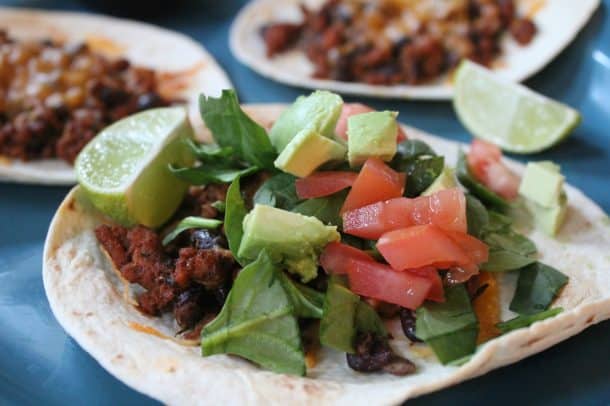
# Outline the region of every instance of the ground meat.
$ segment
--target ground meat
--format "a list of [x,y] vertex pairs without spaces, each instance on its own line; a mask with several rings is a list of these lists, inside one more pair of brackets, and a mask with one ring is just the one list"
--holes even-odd
[[[240,268],[226,248],[226,239],[219,230],[189,230],[184,232],[170,245],[162,246],[161,239],[162,234],[142,226],[137,226],[130,229],[120,226],[101,225],[95,229],[96,237],[118,270],[127,281],[141,286],[145,291],[137,296],[138,308],[145,314],[156,316],[172,310],[178,326],[184,331],[203,327],[202,320],[208,320],[219,311],[225,301],[235,276]],[[179,212],[194,214],[189,210],[199,210],[201,205],[207,205],[219,198],[224,199],[226,187],[210,185],[190,192],[191,199],[184,202]],[[182,217],[177,214],[175,220],[169,223],[176,224]]]
[[[422,0],[418,2],[397,2],[392,0],[352,2],[336,0],[327,0],[318,11],[301,6],[303,18],[302,23],[279,22],[265,26],[260,30],[270,58],[282,52],[296,48],[302,50],[313,65],[312,76],[316,78],[360,82],[378,85],[391,85],[400,83],[419,84],[434,80],[454,67],[465,57],[489,66],[501,52],[500,43],[503,32],[509,28],[519,43],[526,44],[534,33],[530,20],[522,19],[517,14],[514,0],[472,0],[461,2],[444,2],[444,6],[433,0]],[[410,7],[418,7],[416,12]]]
[[361,333],[356,337],[355,353],[346,355],[349,367],[360,372],[371,372],[384,371],[392,374],[401,376],[410,374],[415,372],[416,368],[412,362],[405,358],[401,357],[393,352],[386,339],[375,335],[371,333]]
[[160,96],[156,71],[134,66],[124,59],[110,60],[93,51],[85,44],[61,44],[50,40],[36,41],[16,41],[10,38],[7,32],[0,30],[0,155],[23,160],[47,158],[60,158],[72,164],[78,153],[96,133],[111,123],[132,113],[149,108],[169,105],[173,101]]
[[236,267],[236,263],[231,255],[230,251],[222,249],[198,249],[189,247],[180,249],[179,253],[179,257],[176,263],[174,277],[177,285],[183,287],[187,286],[193,281],[206,287],[211,290],[216,289],[224,285],[231,277],[233,271]]
[[512,22],[510,26],[510,31],[512,35],[519,44],[524,45],[529,44],[532,40],[537,31],[535,24],[531,20],[523,18],[524,19],[517,19]]

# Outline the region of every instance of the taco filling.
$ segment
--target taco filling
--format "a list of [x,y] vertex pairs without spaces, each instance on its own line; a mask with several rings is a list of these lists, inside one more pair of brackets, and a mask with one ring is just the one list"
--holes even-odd
[[312,76],[316,78],[381,85],[405,84],[416,85],[436,79],[456,67],[461,60],[469,59],[490,67],[502,54],[502,39],[505,33],[509,33],[519,45],[527,45],[533,40],[537,30],[531,19],[519,14],[514,0],[480,0],[476,1],[456,0],[449,1],[427,0],[402,1],[332,0],[323,2],[320,8],[313,10],[301,5],[302,20],[297,23],[285,21],[274,22],[261,27],[261,34],[266,46],[267,57],[272,58],[285,52],[297,49],[305,54],[314,67]]
[[[243,112],[233,91],[224,91],[221,98],[201,97],[201,116],[214,136],[215,144],[187,143],[197,161],[194,166],[169,165],[171,173],[191,185],[179,208],[158,229],[130,223],[103,207],[98,207],[115,220],[96,227],[96,238],[120,274],[134,289],[137,309],[153,318],[172,313],[176,336],[200,340],[203,356],[225,353],[237,355],[275,372],[303,375],[316,360],[316,348],[325,347],[345,353],[347,366],[356,371],[404,375],[417,373],[417,359],[405,359],[392,348],[393,338],[385,324],[396,319],[413,347],[428,348],[442,364],[461,363],[478,350],[478,345],[561,312],[551,306],[569,279],[558,270],[538,261],[536,244],[519,232],[524,207],[536,211],[537,221],[527,223],[552,235],[561,227],[566,201],[560,169],[549,161],[529,165],[522,180],[502,162],[499,148],[477,140],[466,154],[461,151],[457,168],[450,168],[430,146],[400,131],[395,112],[345,105],[338,95],[321,90],[299,98],[266,130]],[[518,277],[508,310],[502,308],[497,277],[509,271]],[[503,317],[511,309],[512,318]]]
[[177,101],[160,91],[158,73],[151,69],[133,65],[125,58],[110,58],[97,51],[93,45],[86,42],[65,44],[50,38],[37,40],[18,40],[11,37],[9,32],[0,29],[0,156],[26,161],[47,158],[57,158],[72,164],[80,151],[98,132],[111,123],[136,112],[155,107],[167,106]]

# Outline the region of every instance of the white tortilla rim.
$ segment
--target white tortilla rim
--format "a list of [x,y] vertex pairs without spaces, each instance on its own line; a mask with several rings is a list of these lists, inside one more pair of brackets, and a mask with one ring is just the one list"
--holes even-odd
[[[320,364],[313,369],[310,379],[266,372],[239,358],[225,355],[201,357],[198,348],[187,348],[157,337],[137,331],[127,325],[132,322],[154,327],[167,334],[177,331],[162,320],[144,316],[124,301],[118,284],[113,278],[110,264],[104,258],[91,230],[104,219],[77,201],[78,186],[69,193],[52,220],[46,240],[43,257],[43,283],[52,311],[64,329],[109,372],[134,389],[168,404],[342,404],[351,405],[396,404],[417,396],[447,387],[532,355],[574,335],[591,325],[610,318],[610,249],[610,223],[603,210],[572,186],[566,186],[570,207],[566,222],[558,238],[569,242],[553,240],[536,231],[529,233],[542,254],[541,260],[559,269],[570,276],[570,281],[554,305],[566,309],[560,315],[510,333],[485,344],[475,353],[470,361],[460,367],[442,366],[431,355],[414,356],[422,353],[417,346],[407,348],[407,341],[394,324],[389,327],[395,332],[392,346],[418,364],[419,371],[413,376],[397,377],[386,374],[360,374],[348,369],[343,354],[324,349]],[[409,137],[423,139],[452,163],[460,145],[405,126]],[[249,113],[264,125],[276,118],[283,107],[279,105],[248,106]],[[522,172],[523,164],[507,161],[514,170]],[[502,300],[510,300],[511,290]]]
[[[282,83],[302,88],[325,89],[345,94],[360,95],[383,98],[437,100],[450,100],[453,92],[448,79],[444,77],[430,84],[420,85],[394,85],[388,86],[317,79],[309,77],[314,67],[301,51],[290,51],[270,59],[265,56],[265,47],[258,30],[265,23],[290,20],[295,20],[297,4],[303,3],[316,7],[325,0],[287,0],[280,2],[272,0],[254,0],[243,7],[232,25],[230,35],[230,47],[237,59],[263,76]],[[515,41],[507,37],[502,41],[502,47],[505,51],[494,70],[500,75],[511,81],[520,82],[535,74],[555,58],[576,36],[593,14],[599,5],[601,0],[544,0],[540,9],[533,17],[539,31],[530,44],[524,47],[518,46]],[[534,3],[532,0],[517,0],[518,4]]]
[[[60,12],[43,10],[0,7],[0,27],[8,30],[9,35],[19,38],[40,38],[52,36],[58,36],[72,42],[85,40],[88,36],[103,37],[125,49],[119,54],[128,58],[134,64],[169,72],[187,70],[201,63],[201,68],[193,75],[188,88],[176,95],[188,101],[191,121],[196,128],[202,126],[198,111],[198,95],[203,92],[215,96],[220,95],[221,90],[233,87],[226,74],[214,59],[202,46],[186,35],[150,24],[101,15],[72,12]],[[34,160],[25,162],[0,156],[0,182],[9,182],[50,185],[72,185],[77,182],[72,166],[59,159]]]

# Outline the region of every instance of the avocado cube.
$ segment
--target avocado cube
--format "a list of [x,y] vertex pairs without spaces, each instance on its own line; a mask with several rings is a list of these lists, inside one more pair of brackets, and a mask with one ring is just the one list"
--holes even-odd
[[287,211],[264,205],[255,205],[254,209],[245,216],[243,223],[243,235],[237,257],[255,261],[262,249],[267,249],[273,261],[284,267],[287,271],[299,275],[303,282],[308,282],[317,276],[318,267],[317,260],[322,250],[328,243],[340,240],[340,235],[335,226],[326,226],[316,218]]
[[559,167],[551,162],[533,162],[527,164],[526,170],[521,182],[519,190],[519,194],[529,200],[543,207],[551,208],[558,205],[565,178],[559,171]]
[[369,157],[378,157],[385,161],[390,161],[396,153],[397,147],[397,137],[398,125],[396,119],[398,113],[387,111],[377,111],[354,115],[348,118],[348,156],[349,162],[352,167],[363,164]]
[[345,146],[336,141],[321,135],[313,128],[309,127],[300,131],[290,142],[278,157],[274,163],[277,168],[283,171],[299,177],[306,177],[316,170],[321,165],[329,161],[336,160],[342,160],[345,158],[346,150]]
[[566,217],[568,207],[567,200],[567,195],[563,191],[560,196],[559,202],[551,207],[543,207],[536,203],[529,201],[526,203],[527,207],[535,221],[536,227],[550,236],[555,236],[559,231]]
[[334,131],[343,107],[343,101],[339,95],[326,91],[316,91],[308,96],[301,96],[289,107],[282,113],[271,129],[269,135],[272,144],[278,153],[281,153],[295,136],[302,130],[307,127],[311,127],[319,134],[326,137],[334,138]]
[[458,186],[455,175],[453,171],[450,167],[445,166],[443,170],[430,186],[421,194],[425,196],[431,195],[445,189],[450,189]]

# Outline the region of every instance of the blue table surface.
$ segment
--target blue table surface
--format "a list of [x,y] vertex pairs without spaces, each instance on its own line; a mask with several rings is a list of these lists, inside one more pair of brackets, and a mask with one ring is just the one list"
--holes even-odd
[[[153,400],[132,390],[106,372],[66,334],[53,317],[44,293],[41,277],[41,261],[44,238],[52,215],[69,188],[0,184],[0,404],[87,404],[91,405],[124,404],[136,405],[155,404]],[[582,190],[609,213],[610,206],[610,0],[605,1],[573,43],[539,74],[527,81],[529,86],[542,93],[578,108],[583,114],[583,122],[569,139],[558,147],[530,159],[551,159],[561,164],[569,182]],[[448,389],[413,400],[413,405],[476,404],[491,402],[499,404],[547,404],[610,405],[610,324],[606,321],[546,351],[518,363]],[[243,102],[289,102],[304,91],[267,80],[238,63],[229,51],[227,35],[232,18],[244,1],[183,0],[165,3],[166,11],[146,18],[149,22],[180,31],[197,39],[215,56],[231,78]],[[363,101],[379,108],[398,110],[403,121],[432,133],[456,140],[467,141],[471,138],[457,120],[449,102],[386,101],[367,99]],[[96,11],[91,6],[95,1],[10,1],[0,1],[0,5],[86,11]]]

